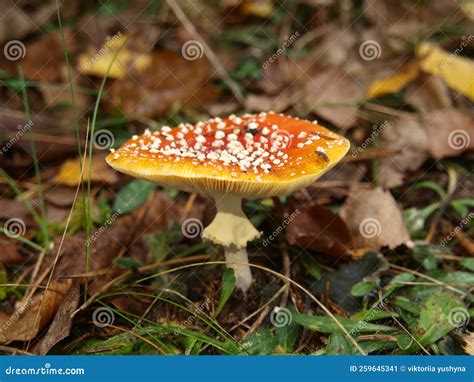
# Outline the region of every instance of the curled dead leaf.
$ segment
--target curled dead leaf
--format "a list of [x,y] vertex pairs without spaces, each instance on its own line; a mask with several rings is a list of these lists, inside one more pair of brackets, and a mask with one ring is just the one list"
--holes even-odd
[[295,218],[291,220],[286,229],[286,237],[290,245],[297,245],[304,248],[323,253],[329,256],[338,258],[342,257],[351,258],[350,248],[352,247],[352,239],[348,228],[342,219],[327,208],[319,205],[314,205],[307,207],[300,207],[296,210]]
[[384,246],[394,248],[409,241],[410,237],[404,224],[400,208],[390,193],[380,188],[355,188],[350,189],[350,193],[342,208],[340,215],[348,227],[352,235],[354,241],[354,245],[358,248],[364,248],[379,249]]
[[13,341],[28,341],[33,339],[41,332],[57,313],[59,307],[64,299],[72,284],[71,279],[64,282],[54,281],[50,283],[48,289],[43,293],[38,294],[34,296],[24,304],[17,309],[8,319],[0,323],[0,343],[7,344]]

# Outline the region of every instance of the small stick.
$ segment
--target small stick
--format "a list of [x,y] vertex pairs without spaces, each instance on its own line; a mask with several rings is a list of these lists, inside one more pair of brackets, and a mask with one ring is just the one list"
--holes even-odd
[[243,106],[245,106],[245,98],[230,76],[225,69],[220,63],[217,57],[206,42],[198,32],[177,2],[174,0],[167,0],[168,4],[185,28],[197,41],[203,45],[204,49],[204,53],[209,61],[212,65],[221,79],[225,82],[234,95],[238,102]]

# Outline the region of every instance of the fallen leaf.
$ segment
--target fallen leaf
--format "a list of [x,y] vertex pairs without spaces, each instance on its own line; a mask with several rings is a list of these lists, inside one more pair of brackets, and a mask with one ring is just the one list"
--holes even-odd
[[470,332],[469,334],[463,337],[464,343],[465,341],[464,347],[464,351],[469,355],[474,355],[474,332]]
[[404,98],[406,102],[413,106],[421,112],[426,112],[431,110],[445,108],[449,106],[452,102],[451,98],[450,91],[445,82],[439,77],[424,73],[420,73],[416,80],[409,84],[404,93]]
[[60,341],[69,336],[72,327],[73,319],[73,313],[78,307],[80,296],[80,288],[79,283],[75,282],[71,287],[65,296],[47,332],[35,348],[34,352],[40,355],[44,355],[48,353],[50,349]]
[[[381,254],[374,252],[366,252],[363,256],[356,260],[340,265],[335,272],[325,272],[320,279],[310,285],[310,290],[318,296],[323,296],[326,292],[330,300],[336,304],[346,312],[353,313],[360,311],[363,306],[361,298],[353,296],[351,292],[353,287],[358,283],[365,279],[375,280],[379,278],[380,273],[388,268],[388,264]],[[339,262],[335,258],[334,263]]]
[[340,257],[351,258],[352,239],[349,231],[343,220],[325,207],[317,205],[307,207],[300,207],[294,211],[295,217],[291,219],[286,229],[286,237],[290,245],[297,245],[304,248],[323,253],[331,257],[340,258]]
[[18,250],[15,242],[7,239],[0,236],[0,245],[1,249],[0,254],[0,268],[2,265],[20,265],[24,263],[28,258],[20,254]]
[[[90,254],[89,271],[99,271],[108,270],[112,276],[119,269],[113,266],[114,260],[119,256],[124,253],[144,264],[147,263],[148,249],[143,235],[168,228],[179,217],[179,208],[174,206],[173,202],[165,192],[159,191],[146,203],[126,216],[111,215],[105,224],[98,228],[92,233],[90,238],[85,237],[84,233],[78,233],[72,236],[60,237],[53,238],[52,256],[44,262],[43,271],[52,264],[58,254],[58,261],[54,269],[53,278],[72,276],[87,272],[86,264],[85,243],[87,238],[90,244]],[[111,279],[103,276],[94,279],[90,279],[88,292],[93,293]],[[60,254],[58,252],[61,240],[62,244]]]
[[400,91],[418,76],[419,71],[418,62],[412,61],[405,65],[397,72],[387,77],[381,79],[377,79],[372,82],[367,92],[367,97],[374,98],[382,96],[388,94],[396,93]]
[[442,109],[428,112],[424,115],[423,124],[427,132],[429,143],[429,150],[433,156],[438,159],[450,156],[456,156],[461,155],[464,151],[474,149],[474,115],[467,111],[455,109]]
[[304,89],[304,104],[307,110],[313,111],[320,116],[339,127],[344,128],[349,128],[356,122],[358,103],[363,95],[362,89],[343,69],[331,69],[319,73],[306,82]]
[[263,18],[266,18],[271,16],[274,10],[274,8],[272,0],[243,0],[243,4],[241,6],[241,12],[246,15],[255,16]]
[[396,153],[388,158],[384,158],[380,160],[380,166],[379,179],[380,185],[386,188],[390,188],[402,185],[406,171],[416,171],[424,162],[428,156],[429,145],[426,131],[418,120],[413,117],[407,116],[403,116],[394,122],[388,121],[381,125],[379,145],[385,149],[393,149]]
[[[167,112],[176,104],[192,106],[193,105],[201,106],[202,102],[216,99],[219,91],[214,88],[210,82],[212,74],[210,67],[204,57],[189,60],[185,58],[186,53],[180,54],[169,51],[160,51],[151,53],[151,65],[142,71],[128,72],[126,76],[110,84],[107,90],[112,107],[131,116],[141,116],[154,117],[162,115]],[[203,48],[196,44],[197,54],[203,54]]]
[[410,239],[408,232],[404,224],[401,212],[399,207],[389,191],[385,191],[380,188],[363,188],[353,187],[350,191],[349,196],[342,207],[340,215],[348,227],[352,235],[356,248],[367,248],[378,249],[384,246],[394,248],[402,244],[407,243]]
[[51,204],[63,208],[72,206],[76,194],[74,189],[72,189],[69,187],[56,186],[48,189],[44,196],[46,201]]
[[58,309],[71,286],[72,282],[69,280],[64,283],[53,281],[49,284],[49,288],[43,293],[35,295],[22,306],[17,309],[7,320],[1,323],[0,328],[0,343],[7,344],[13,341],[28,341],[33,339],[41,332],[57,313]]
[[[420,59],[420,66],[422,70],[430,74],[441,77],[451,88],[464,95],[474,101],[474,62],[455,53],[447,52],[437,45],[432,43],[422,42],[417,49],[417,55]],[[464,47],[469,45],[469,41],[463,40],[458,50],[462,51]]]
[[[54,177],[54,181],[57,183],[69,186],[77,186],[81,181],[81,167],[79,158],[78,158],[65,161],[59,170],[58,174]],[[111,169],[105,162],[103,154],[95,154],[92,158],[90,176],[90,181],[95,182],[102,182],[112,184],[116,182],[118,178],[116,172]],[[83,181],[86,182],[89,178],[89,159],[86,159],[83,163],[84,167],[83,174]]]
[[101,77],[107,76],[108,78],[117,79],[126,76],[129,71],[142,71],[148,68],[152,62],[151,54],[133,51],[128,47],[130,37],[118,32],[117,34],[107,37],[99,51],[91,48],[88,52],[81,55],[78,60],[78,65],[79,69],[83,74]]

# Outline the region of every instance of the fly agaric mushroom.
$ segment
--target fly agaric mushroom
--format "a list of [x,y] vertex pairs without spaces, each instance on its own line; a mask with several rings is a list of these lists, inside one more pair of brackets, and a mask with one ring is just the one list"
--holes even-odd
[[258,238],[260,234],[242,211],[242,198],[269,197],[291,193],[309,185],[339,161],[348,151],[349,143],[346,139],[313,122],[270,112],[256,114],[246,114],[239,117],[233,115],[226,119],[216,118],[195,125],[182,124],[175,128],[163,127],[157,132],[146,131],[142,136],[135,136],[116,151],[112,150],[106,159],[107,163],[120,172],[186,191],[207,195],[214,199],[217,210],[215,218],[203,232],[203,238],[224,247],[227,266],[234,269],[237,287],[246,292],[252,281],[246,248],[248,242]]

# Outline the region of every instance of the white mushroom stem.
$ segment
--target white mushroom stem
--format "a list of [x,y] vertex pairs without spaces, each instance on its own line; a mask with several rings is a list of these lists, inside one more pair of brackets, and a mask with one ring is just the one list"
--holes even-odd
[[227,267],[233,269],[236,280],[236,286],[240,289],[245,293],[251,285],[252,281],[252,276],[250,267],[248,264],[248,257],[246,248],[239,249],[234,245],[230,245],[232,246],[225,247],[225,256]]
[[245,293],[251,284],[252,278],[247,255],[246,247],[248,242],[260,237],[260,232],[256,230],[242,210],[241,205],[243,199],[239,196],[228,194],[220,193],[213,195],[217,209],[217,213],[214,219],[208,227],[206,227],[203,233],[203,238],[220,245],[224,246],[227,266],[233,269],[236,277],[236,286]]

